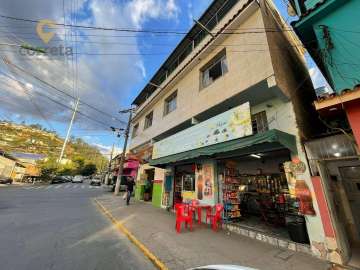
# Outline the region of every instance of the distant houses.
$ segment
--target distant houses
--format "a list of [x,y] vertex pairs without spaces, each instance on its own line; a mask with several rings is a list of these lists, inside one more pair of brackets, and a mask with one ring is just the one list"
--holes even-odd
[[11,154],[4,151],[0,149],[0,177],[11,178],[15,181],[21,182],[25,177],[27,178],[32,178],[40,176],[40,170],[37,165],[37,160],[41,159],[45,156],[36,154],[22,153],[17,153]]

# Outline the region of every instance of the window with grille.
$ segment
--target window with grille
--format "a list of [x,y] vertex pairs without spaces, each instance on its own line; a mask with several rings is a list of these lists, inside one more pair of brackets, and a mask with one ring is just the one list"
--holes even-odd
[[164,115],[166,115],[173,111],[177,108],[177,91],[174,92],[174,93],[169,96],[169,97],[165,99],[164,110]]
[[258,113],[252,115],[252,122],[253,134],[255,134],[265,132],[269,130],[267,118],[266,113],[266,111],[262,111]]
[[205,88],[211,84],[216,80],[221,77],[228,72],[228,66],[227,61],[226,54],[225,50],[223,50],[201,69],[201,88]]
[[136,137],[138,135],[139,123],[135,124],[137,125],[134,125],[132,133],[132,138]]
[[144,130],[152,126],[153,118],[153,111],[150,112],[150,113],[146,115],[144,125]]

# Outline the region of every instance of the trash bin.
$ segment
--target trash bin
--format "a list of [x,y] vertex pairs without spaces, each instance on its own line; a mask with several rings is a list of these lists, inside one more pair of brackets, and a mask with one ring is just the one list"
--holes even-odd
[[298,243],[309,244],[309,240],[305,222],[306,221],[302,218],[301,220],[300,218],[293,221],[287,223],[287,227],[289,235],[291,240]]

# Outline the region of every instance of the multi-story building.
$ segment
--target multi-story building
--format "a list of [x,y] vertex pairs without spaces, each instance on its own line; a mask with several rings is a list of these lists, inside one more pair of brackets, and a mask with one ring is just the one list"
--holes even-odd
[[323,95],[314,100],[315,107],[330,131],[344,133],[344,135],[333,135],[305,143],[312,169],[312,173],[317,179],[318,184],[324,187],[322,208],[327,214],[323,216],[323,220],[326,225],[325,236],[335,240],[331,245],[333,250],[337,249],[342,252],[337,253],[333,252],[332,261],[356,267],[360,267],[360,168],[359,154],[360,138],[360,71],[359,67],[360,59],[359,45],[360,41],[360,30],[357,17],[360,9],[360,1],[356,0],[291,0],[289,8],[293,15],[298,15],[299,19],[292,23],[293,28],[335,92],[331,95]]
[[[284,22],[271,1],[235,0],[215,0],[208,8],[133,102],[137,107],[135,116],[132,120],[132,135],[130,151],[144,161],[140,168],[138,181],[152,177],[158,207],[171,208],[177,203],[197,199],[202,204],[222,203],[225,207],[224,219],[228,229],[261,239],[275,245],[295,250],[311,252],[319,257],[328,258],[326,239],[315,189],[302,145],[302,141],[311,137],[322,127],[312,103],[316,96],[303,57],[304,51],[298,39]],[[275,232],[274,227],[283,228],[281,237]],[[255,229],[250,233],[244,228],[243,224]],[[294,235],[292,229],[296,226],[300,234]],[[269,233],[259,234],[258,226]],[[288,232],[292,240],[283,241]]]
[[345,112],[357,144],[360,145],[360,70],[358,65],[360,61],[359,46],[360,38],[357,18],[360,7],[360,2],[356,0],[292,0],[291,2],[294,10],[299,17],[299,20],[293,22],[292,25],[305,46],[321,70],[334,91],[335,95],[332,95],[327,98],[322,98],[315,102],[316,109],[325,117],[333,115],[341,112]]

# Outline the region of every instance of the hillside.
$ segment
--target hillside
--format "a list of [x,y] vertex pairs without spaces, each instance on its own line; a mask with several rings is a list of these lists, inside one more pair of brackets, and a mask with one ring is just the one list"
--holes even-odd
[[[55,159],[59,156],[63,143],[63,139],[58,136],[55,132],[45,130],[39,125],[22,125],[6,122],[0,122],[0,149],[1,149],[7,152],[16,152],[40,154],[44,155],[49,159]],[[97,148],[88,144],[80,138],[71,138],[66,148],[64,158],[73,161],[80,159],[84,160],[84,163],[92,163],[96,164],[98,169],[106,164],[106,159]]]

